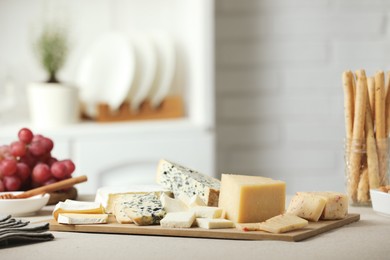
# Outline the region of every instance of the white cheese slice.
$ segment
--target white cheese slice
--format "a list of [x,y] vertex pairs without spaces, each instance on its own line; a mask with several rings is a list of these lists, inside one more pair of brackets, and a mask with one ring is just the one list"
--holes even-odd
[[197,206],[192,208],[191,207],[191,211],[195,213],[196,218],[221,218],[223,212],[223,208],[204,206]]
[[61,202],[57,203],[53,211],[53,216],[56,221],[58,218],[58,214],[61,213],[75,213],[96,214],[102,214],[104,213],[104,209],[102,205],[100,203],[96,202],[86,202],[71,200],[66,200],[65,202]]
[[160,222],[161,227],[170,228],[190,228],[195,220],[195,214],[192,212],[169,212],[171,213],[167,213],[167,214]]
[[60,213],[58,216],[58,223],[63,224],[103,224],[107,223],[108,219],[108,214],[86,214],[66,213]]
[[197,206],[207,206],[205,202],[197,195],[194,195],[191,197],[184,193],[181,193],[178,198],[179,199],[185,203],[189,208]]
[[235,226],[234,222],[231,221],[226,219],[219,219],[201,218],[196,218],[196,225],[201,228],[210,229],[217,229],[230,228],[234,228]]
[[98,189],[95,197],[95,202],[100,202],[105,209],[106,213],[113,213],[114,209],[116,203],[126,200],[128,194],[144,194],[154,192],[158,197],[162,193],[166,193],[171,196],[172,192],[167,189],[162,187],[158,185],[134,185],[132,186],[118,186],[112,187],[108,186],[106,187],[102,187]]
[[162,193],[160,197],[160,198],[162,205],[167,213],[174,212],[183,212],[188,211],[189,208],[188,207],[183,201],[179,199],[175,199],[170,197],[164,193]]

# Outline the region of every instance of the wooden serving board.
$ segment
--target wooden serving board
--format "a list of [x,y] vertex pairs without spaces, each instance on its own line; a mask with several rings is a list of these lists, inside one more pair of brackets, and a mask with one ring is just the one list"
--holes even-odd
[[195,227],[182,229],[176,228],[163,228],[157,225],[151,226],[138,226],[134,224],[118,224],[113,216],[110,216],[109,223],[105,224],[81,225],[69,225],[59,224],[54,219],[50,220],[50,231],[57,231],[79,232],[98,233],[123,234],[146,235],[171,236],[182,237],[210,238],[223,239],[256,240],[269,240],[292,241],[300,241],[317,235],[343,226],[360,220],[360,214],[349,214],[346,218],[339,220],[333,220],[314,222],[309,222],[309,224],[306,228],[281,234],[274,234],[261,231],[251,231],[245,232],[234,228],[226,229],[204,229]]

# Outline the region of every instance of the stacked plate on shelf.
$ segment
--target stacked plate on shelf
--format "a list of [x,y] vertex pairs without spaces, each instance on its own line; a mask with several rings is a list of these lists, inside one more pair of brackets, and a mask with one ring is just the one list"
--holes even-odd
[[137,112],[140,106],[145,100],[149,100],[152,107],[158,107],[171,90],[173,78],[175,73],[176,65],[176,59],[175,48],[173,40],[168,34],[164,33],[149,35],[136,35],[129,37],[121,33],[106,33],[97,39],[97,41],[88,49],[81,61],[76,78],[76,82],[80,90],[80,98],[85,107],[83,112],[88,116],[93,118],[97,116],[97,106],[100,104],[108,104],[111,110],[116,111],[124,101],[128,101],[131,111]]

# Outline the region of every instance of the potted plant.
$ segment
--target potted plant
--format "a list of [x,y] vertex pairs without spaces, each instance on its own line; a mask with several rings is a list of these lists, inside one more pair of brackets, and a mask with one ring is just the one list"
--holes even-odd
[[34,43],[34,48],[36,56],[41,66],[46,72],[48,79],[44,82],[31,83],[28,87],[28,96],[30,108],[30,114],[32,123],[38,127],[45,128],[52,128],[74,123],[78,121],[79,117],[79,106],[78,89],[68,84],[61,82],[58,78],[58,72],[64,65],[68,56],[69,46],[68,36],[66,30],[58,26],[52,25],[46,25]]

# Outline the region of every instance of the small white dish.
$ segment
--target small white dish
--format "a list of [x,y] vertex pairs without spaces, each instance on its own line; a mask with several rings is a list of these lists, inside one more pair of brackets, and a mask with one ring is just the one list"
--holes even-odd
[[131,111],[137,112],[141,104],[146,98],[152,86],[156,76],[157,60],[157,56],[155,47],[152,42],[150,38],[145,35],[136,35],[132,40],[135,52],[135,58],[136,66],[134,80],[131,88],[128,94],[128,100],[130,101]]
[[158,63],[155,83],[154,83],[148,96],[150,100],[151,104],[153,108],[157,108],[169,93],[170,89],[171,90],[176,68],[176,56],[174,42],[172,38],[167,34],[161,33],[153,35],[154,42],[157,52],[157,57]]
[[87,108],[87,114],[92,117],[96,116],[96,105],[99,103],[107,103],[112,110],[116,110],[126,98],[133,80],[135,67],[134,55],[134,51],[127,37],[120,33],[105,33],[90,47],[81,61],[76,80],[77,85],[80,89],[80,98],[85,104]]
[[385,192],[374,189],[371,189],[370,191],[370,195],[372,203],[372,206],[373,210],[380,214],[390,217],[390,194]]
[[[0,215],[11,215],[14,217],[21,217],[34,215],[42,208],[46,205],[51,195],[47,193],[43,195],[37,195],[29,198],[21,199],[0,199]],[[14,192],[0,192],[0,195],[5,194],[12,194],[16,195],[24,191],[16,191]]]

